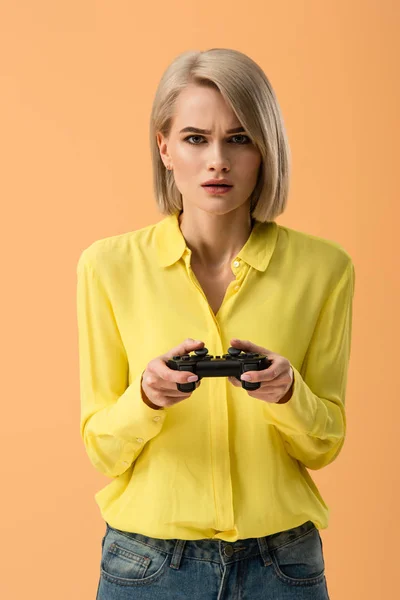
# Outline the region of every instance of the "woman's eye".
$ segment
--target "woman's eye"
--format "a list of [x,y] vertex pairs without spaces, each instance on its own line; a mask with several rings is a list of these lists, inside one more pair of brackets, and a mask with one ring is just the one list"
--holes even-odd
[[239,134],[232,137],[235,138],[245,138],[245,141],[242,143],[246,143],[250,142],[250,138],[247,136],[243,134]]
[[[245,138],[245,141],[238,144],[234,143],[237,145],[243,145],[250,142],[250,138],[246,135],[242,134],[238,134],[238,135],[233,136],[229,139],[240,138]],[[185,138],[184,137],[184,141],[188,141],[189,139],[196,138],[203,138],[204,140],[204,137],[200,135],[192,135]],[[193,145],[200,145],[195,142],[187,142]]]
[[[192,136],[189,136],[185,138],[184,137],[184,141],[187,141],[192,138],[200,138],[204,136],[194,135],[190,135]],[[188,142],[191,143],[193,145],[199,145],[195,143],[193,144],[192,142]]]

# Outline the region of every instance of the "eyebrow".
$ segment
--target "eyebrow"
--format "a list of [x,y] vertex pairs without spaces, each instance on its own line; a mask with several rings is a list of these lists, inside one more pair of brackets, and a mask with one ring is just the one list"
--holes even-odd
[[[183,128],[180,132],[180,133],[187,132],[193,132],[207,134],[211,134],[211,131],[190,126]],[[227,134],[232,133],[238,133],[243,132],[245,131],[242,126],[240,126],[226,131]]]

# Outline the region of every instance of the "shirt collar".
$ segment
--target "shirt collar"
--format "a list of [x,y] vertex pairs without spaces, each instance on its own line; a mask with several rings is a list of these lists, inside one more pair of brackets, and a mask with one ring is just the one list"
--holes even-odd
[[[274,250],[277,241],[278,233],[278,227],[277,223],[273,221],[264,223],[255,221],[249,238],[236,256],[254,268],[260,271],[265,271],[268,265]],[[157,254],[159,263],[164,267],[170,266],[179,260],[185,252],[190,252],[187,246],[179,225],[179,212],[167,216],[155,225],[155,241]]]

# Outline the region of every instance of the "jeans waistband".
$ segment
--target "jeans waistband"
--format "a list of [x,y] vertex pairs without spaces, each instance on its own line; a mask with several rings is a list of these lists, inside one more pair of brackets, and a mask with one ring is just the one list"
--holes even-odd
[[296,527],[259,538],[250,538],[238,540],[234,542],[227,542],[223,540],[213,539],[188,540],[176,539],[163,539],[155,538],[136,533],[119,530],[106,523],[108,529],[112,530],[123,536],[134,540],[151,548],[157,549],[172,555],[170,567],[179,569],[182,556],[218,562],[228,563],[258,555],[262,557],[265,566],[271,564],[270,552],[306,534],[312,529],[316,529],[315,524],[310,520]]

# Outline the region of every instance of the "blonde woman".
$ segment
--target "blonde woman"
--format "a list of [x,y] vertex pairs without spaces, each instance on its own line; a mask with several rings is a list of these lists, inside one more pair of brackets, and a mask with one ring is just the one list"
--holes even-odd
[[[168,66],[159,83],[151,113],[150,141],[154,172],[154,193],[162,220],[141,229],[97,240],[83,250],[78,262],[77,307],[79,335],[81,402],[81,435],[92,466],[112,480],[94,496],[105,522],[97,600],[144,600],[217,600],[239,598],[255,600],[327,600],[328,594],[320,529],[327,528],[329,510],[308,471],[324,468],[339,455],[346,433],[345,397],[351,338],[354,267],[350,255],[337,243],[277,224],[276,219],[286,208],[290,176],[290,153],[281,112],[271,84],[260,67],[247,55],[229,48],[183,52]],[[202,377],[198,365],[206,358],[239,368]],[[269,359],[268,368],[258,368],[260,355]]]

